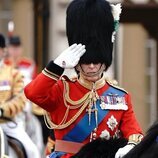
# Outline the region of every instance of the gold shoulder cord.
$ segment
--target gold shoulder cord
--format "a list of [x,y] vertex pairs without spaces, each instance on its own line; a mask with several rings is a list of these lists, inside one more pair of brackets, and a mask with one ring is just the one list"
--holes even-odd
[[[80,100],[76,101],[71,100],[69,96],[69,86],[67,82],[65,81],[63,81],[64,85],[64,90],[63,94],[64,104],[67,108],[67,109],[64,116],[62,120],[58,125],[52,122],[50,118],[50,115],[47,111],[46,114],[45,113],[44,118],[46,125],[49,129],[62,129],[66,128],[74,122],[81,114],[90,102],[90,98],[91,92],[86,93]],[[68,116],[69,110],[77,109],[80,108],[76,114],[68,121],[66,122]],[[73,106],[71,106],[66,103],[69,103]]]

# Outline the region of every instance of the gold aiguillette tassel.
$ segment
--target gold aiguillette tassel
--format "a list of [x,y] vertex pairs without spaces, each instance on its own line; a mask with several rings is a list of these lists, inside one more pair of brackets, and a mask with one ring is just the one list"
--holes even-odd
[[96,127],[98,126],[98,110],[96,106],[96,102],[95,104],[95,107],[94,112],[95,110],[95,115]]
[[90,126],[91,120],[91,114],[92,110],[91,107],[87,107],[89,108],[86,110],[88,112],[88,116],[89,124]]

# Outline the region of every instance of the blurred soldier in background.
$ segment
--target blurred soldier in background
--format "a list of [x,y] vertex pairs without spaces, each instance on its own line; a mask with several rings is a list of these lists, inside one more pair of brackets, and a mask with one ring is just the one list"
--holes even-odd
[[[23,55],[23,49],[21,40],[19,36],[15,36],[13,35],[9,37],[8,42],[8,55],[5,60],[5,62],[6,64],[14,66],[17,69],[23,74],[24,78],[24,85],[27,85],[30,81],[36,77],[37,73],[37,68],[36,64],[32,59],[28,58]],[[24,110],[25,110],[26,117],[25,118],[25,125],[26,131],[33,141],[37,146],[40,151],[43,151],[43,138],[41,125],[39,121],[36,116],[42,116],[43,118],[43,113],[44,111],[40,107],[35,104],[34,104],[28,100],[27,99],[26,105]]]
[[[26,151],[27,157],[30,158],[40,158],[40,156],[39,152],[37,148],[28,135],[25,131],[22,125],[23,125],[23,120],[22,118],[23,114],[23,110],[25,106],[26,99],[23,93],[24,84],[23,81],[23,75],[16,69],[11,65],[9,65],[5,64],[4,60],[5,54],[6,56],[5,45],[5,40],[4,36],[0,33],[0,119],[1,122],[0,125],[4,131],[7,135],[16,139],[22,143]],[[9,121],[3,120],[3,118],[8,118]]]
[[10,38],[9,36],[8,43],[8,55],[5,61],[7,64],[11,64],[12,65],[16,68],[18,68],[22,73],[23,71],[25,82],[26,84],[36,77],[37,73],[37,67],[34,61],[30,59],[23,56],[23,49],[20,37],[18,36],[11,36]]

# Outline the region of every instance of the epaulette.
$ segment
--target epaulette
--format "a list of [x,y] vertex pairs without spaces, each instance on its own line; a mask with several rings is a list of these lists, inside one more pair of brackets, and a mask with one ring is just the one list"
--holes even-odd
[[20,59],[19,58],[18,65],[21,65],[30,66],[34,65],[34,61],[31,59],[24,57]]
[[122,91],[126,93],[128,93],[126,90],[118,86],[118,81],[117,81],[114,79],[105,78],[106,82],[111,86]]

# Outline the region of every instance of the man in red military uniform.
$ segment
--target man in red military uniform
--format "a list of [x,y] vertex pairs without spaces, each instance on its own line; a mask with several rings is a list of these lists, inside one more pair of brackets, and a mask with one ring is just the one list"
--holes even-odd
[[[130,95],[124,90],[115,85],[113,82],[106,80],[105,73],[104,73],[109,67],[112,61],[113,37],[115,30],[114,20],[116,20],[113,14],[113,8],[106,0],[73,0],[67,8],[66,28],[68,40],[70,47],[61,53],[55,60],[50,62],[42,72],[37,76],[38,77],[25,87],[25,93],[26,97],[40,106],[48,112],[47,117],[48,124],[54,129],[55,137],[55,151],[49,156],[52,158],[60,157],[64,158],[69,157],[78,151],[82,145],[94,140],[100,137],[106,139],[123,137],[128,139],[128,144],[124,147],[119,149],[115,157],[117,158],[122,157],[138,143],[140,142],[143,136],[142,131],[135,117],[132,106]],[[77,77],[73,78],[63,75],[62,76],[64,69],[76,70]]]

